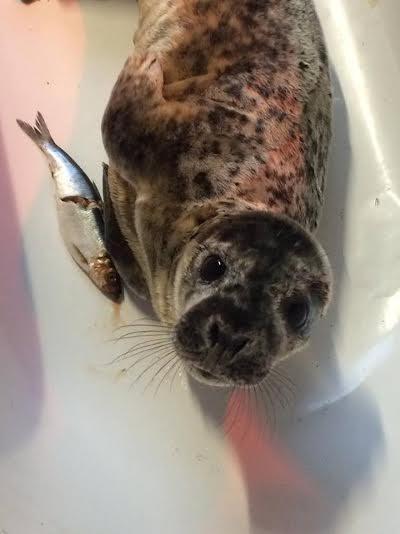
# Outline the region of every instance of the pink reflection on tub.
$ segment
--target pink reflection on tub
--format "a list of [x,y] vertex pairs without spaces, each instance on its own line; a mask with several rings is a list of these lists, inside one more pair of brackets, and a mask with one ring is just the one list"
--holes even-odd
[[[25,257],[22,230],[25,224],[29,224],[31,213],[36,197],[41,194],[41,179],[49,179],[46,164],[35,147],[24,138],[14,122],[18,116],[32,121],[37,110],[43,111],[54,130],[60,144],[68,144],[77,110],[79,85],[83,70],[85,43],[84,25],[78,1],[62,4],[51,2],[40,2],[27,6],[13,0],[2,0],[0,4],[0,66],[2,71],[0,90],[0,269],[0,358],[2,378],[0,396],[0,454],[13,449],[28,439],[41,420],[43,399],[46,390],[41,362],[40,336],[32,293],[29,266]],[[38,239],[38,246],[44,246]],[[40,291],[34,294],[40,298]]]
[[304,533],[310,534],[315,531],[314,527],[319,524],[320,519],[327,511],[329,504],[320,486],[309,474],[306,466],[300,464],[293,453],[285,445],[278,432],[269,427],[266,414],[259,411],[259,405],[250,393],[242,390],[236,390],[231,396],[228,402],[224,427],[238,459],[247,491],[251,521],[256,524],[267,525],[271,532]]

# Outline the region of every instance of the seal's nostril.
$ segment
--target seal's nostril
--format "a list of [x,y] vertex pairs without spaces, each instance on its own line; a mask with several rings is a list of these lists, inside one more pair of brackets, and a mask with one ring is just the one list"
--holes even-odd
[[212,323],[208,331],[208,339],[211,347],[217,344],[219,340],[220,336],[220,330],[218,325],[216,322]]
[[250,338],[242,338],[232,345],[232,352],[234,355],[240,352],[246,345],[250,340],[248,339]]

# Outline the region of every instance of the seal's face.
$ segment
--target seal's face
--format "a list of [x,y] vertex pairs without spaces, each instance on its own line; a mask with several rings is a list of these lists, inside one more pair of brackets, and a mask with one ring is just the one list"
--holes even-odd
[[179,319],[175,328],[175,340],[177,351],[185,362],[190,373],[202,381],[221,385],[240,384],[255,384],[263,380],[276,362],[307,344],[313,322],[323,315],[329,302],[331,279],[328,260],[316,241],[298,225],[285,217],[279,217],[261,212],[250,212],[222,218],[207,226],[188,246],[190,250],[177,271],[175,298]]

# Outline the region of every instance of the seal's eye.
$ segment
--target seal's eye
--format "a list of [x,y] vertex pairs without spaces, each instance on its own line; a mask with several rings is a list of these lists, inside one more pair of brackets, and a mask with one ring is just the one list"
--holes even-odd
[[305,329],[309,322],[310,314],[310,304],[308,299],[304,297],[296,297],[288,302],[286,308],[286,318],[291,328],[296,331],[300,331]]
[[219,256],[215,255],[209,255],[204,261],[201,267],[200,272],[200,276],[203,282],[210,283],[215,281],[219,279],[224,275],[226,270],[226,266]]

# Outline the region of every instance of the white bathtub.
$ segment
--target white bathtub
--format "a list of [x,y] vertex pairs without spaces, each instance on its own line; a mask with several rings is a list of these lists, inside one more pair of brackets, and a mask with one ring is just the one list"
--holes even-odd
[[[320,325],[309,350],[291,360],[282,371],[296,384],[263,410],[255,402],[189,383],[184,375],[170,373],[158,388],[164,370],[156,376],[157,365],[137,380],[146,368],[145,363],[123,372],[134,360],[106,365],[130,343],[111,343],[116,328],[144,314],[127,300],[119,311],[106,301],[75,267],[59,238],[47,167],[36,150],[17,129],[14,118],[32,119],[37,109],[43,111],[57,139],[100,182],[103,154],[99,122],[111,87],[129,49],[136,16],[134,1],[44,0],[25,7],[16,0],[1,0],[0,63],[1,67],[0,146],[0,534],[236,534],[285,533],[394,534],[399,532],[400,426],[398,384],[400,335],[400,103],[400,8],[397,0],[316,0],[333,62],[335,85],[335,128],[327,200],[320,236],[331,258],[336,281],[336,298],[327,321]],[[220,424],[224,420],[229,431],[225,437]],[[279,406],[286,396],[290,407]]]

